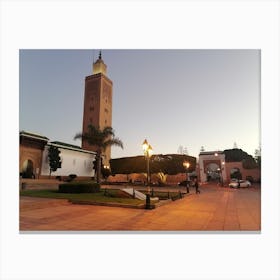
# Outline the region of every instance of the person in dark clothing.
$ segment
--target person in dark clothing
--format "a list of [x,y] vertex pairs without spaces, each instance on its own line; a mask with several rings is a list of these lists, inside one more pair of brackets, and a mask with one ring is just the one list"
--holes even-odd
[[190,182],[187,180],[186,183],[186,192],[189,193]]
[[199,193],[200,193],[199,186],[197,178],[194,178],[194,186],[196,190],[196,194]]

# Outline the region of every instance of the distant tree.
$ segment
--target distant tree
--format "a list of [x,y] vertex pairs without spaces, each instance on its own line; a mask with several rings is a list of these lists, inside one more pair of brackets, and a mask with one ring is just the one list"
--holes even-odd
[[112,174],[121,174],[140,173],[145,173],[146,171],[146,161],[144,157],[145,156],[136,156],[134,157],[128,157],[113,159],[110,160],[110,165]]
[[188,155],[188,151],[187,147],[184,147],[183,152],[183,154]]
[[183,147],[181,144],[178,148],[177,153],[179,154],[183,154]]
[[225,160],[228,162],[239,162],[248,157],[249,155],[247,153],[240,149],[227,149],[229,150],[224,150],[225,156]]
[[242,160],[242,164],[243,168],[248,169],[253,169],[257,167],[257,164],[255,160],[252,156],[250,156],[246,157],[246,158]]
[[178,148],[177,153],[179,154],[183,154],[188,155],[188,151],[187,147],[183,147],[181,144]]
[[50,167],[49,177],[50,177],[52,172],[54,172],[59,168],[61,168],[61,159],[59,155],[61,153],[57,147],[50,145],[48,151],[49,169]]
[[[174,154],[169,154],[167,155],[152,155],[150,162],[150,173],[160,173],[172,175],[185,172],[186,171],[183,165],[184,160],[190,162],[189,172],[195,171],[196,162],[196,158],[191,156]],[[119,174],[142,173],[146,173],[146,161],[144,156],[137,156],[135,157],[130,157],[115,159],[111,159],[110,163],[112,174]]]
[[252,156],[245,152],[241,149],[230,149],[228,150],[224,150],[226,163],[227,162],[242,162],[242,164],[243,168],[248,169],[252,169],[257,167],[257,165],[256,161]]
[[106,148],[114,145],[123,148],[123,144],[121,140],[118,138],[116,138],[113,130],[112,127],[106,127],[103,129],[101,129],[92,125],[88,125],[88,132],[83,133],[79,133],[75,135],[74,139],[81,139],[87,141],[89,145],[96,148],[96,168],[97,180],[98,184],[100,182],[101,172],[101,163],[102,153],[106,151]]

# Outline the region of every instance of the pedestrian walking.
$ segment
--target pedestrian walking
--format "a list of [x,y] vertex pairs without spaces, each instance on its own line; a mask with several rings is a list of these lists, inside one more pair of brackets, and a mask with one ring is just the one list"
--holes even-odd
[[200,193],[199,186],[197,178],[194,178],[194,186],[196,190],[196,194],[199,193]]
[[187,180],[186,183],[186,192],[189,193],[190,181]]

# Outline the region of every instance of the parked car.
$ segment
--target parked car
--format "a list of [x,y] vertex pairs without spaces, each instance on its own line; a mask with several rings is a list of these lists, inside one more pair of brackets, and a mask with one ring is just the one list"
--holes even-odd
[[247,180],[237,180],[232,181],[230,184],[229,182],[229,187],[234,188],[246,187],[250,187],[251,185],[251,183]]
[[233,178],[232,177],[231,182],[237,182],[240,181],[236,178]]

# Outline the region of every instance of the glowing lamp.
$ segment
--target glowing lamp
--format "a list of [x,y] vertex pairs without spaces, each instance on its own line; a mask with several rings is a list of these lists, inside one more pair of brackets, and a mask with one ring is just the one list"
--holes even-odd
[[147,150],[149,146],[147,139],[145,139],[142,145],[144,151],[148,151]]

